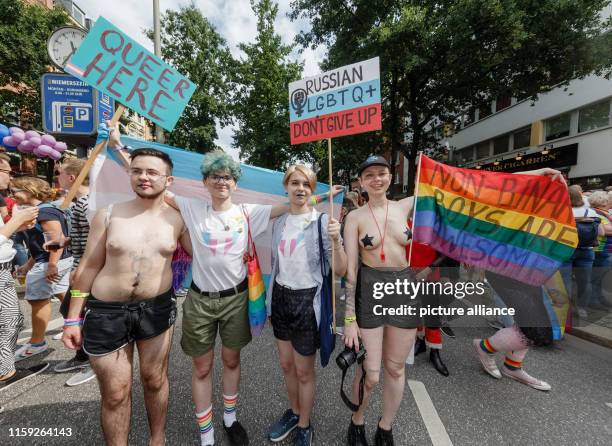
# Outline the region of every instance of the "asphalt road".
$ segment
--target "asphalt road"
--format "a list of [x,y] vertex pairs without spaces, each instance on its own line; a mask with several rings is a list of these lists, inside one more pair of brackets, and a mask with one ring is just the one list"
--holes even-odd
[[[493,329],[482,326],[474,328],[456,327],[457,339],[444,339],[443,357],[451,373],[449,378],[441,377],[429,363],[426,355],[417,356],[414,366],[407,366],[408,385],[394,428],[396,445],[607,445],[612,444],[612,351],[571,337],[551,348],[530,351],[525,362],[527,371],[551,384],[554,389],[546,394],[507,379],[496,380],[483,373],[472,351],[471,338],[492,335]],[[43,360],[51,363],[51,367],[41,375],[0,392],[0,404],[5,410],[0,415],[0,445],[45,445],[68,444],[91,445],[103,444],[99,420],[99,399],[98,386],[95,380],[77,387],[65,387],[64,383],[70,374],[54,374],[52,366],[72,355],[62,347],[61,341],[51,341],[51,350],[20,364],[24,366],[33,365]],[[287,397],[271,330],[268,326],[262,337],[255,340],[243,351],[242,386],[239,396],[238,416],[247,429],[253,445],[267,445],[267,429],[287,407]],[[167,445],[199,445],[199,435],[194,416],[190,393],[191,360],[182,353],[179,345],[181,317],[179,317],[170,360],[170,408],[167,426]],[[326,369],[318,369],[316,402],[313,420],[316,445],[343,445],[350,414],[339,398],[340,373],[333,362]],[[135,378],[130,445],[147,445],[148,430],[141,387]],[[214,420],[217,444],[226,444],[222,426],[222,400],[219,380],[220,371],[218,362],[215,371]],[[12,437],[18,427],[71,429],[72,436],[54,437]],[[368,435],[372,438],[381,408],[381,394],[378,390],[372,399],[366,422]],[[27,304],[21,301],[27,321],[29,317]],[[56,318],[58,304],[53,305]]]

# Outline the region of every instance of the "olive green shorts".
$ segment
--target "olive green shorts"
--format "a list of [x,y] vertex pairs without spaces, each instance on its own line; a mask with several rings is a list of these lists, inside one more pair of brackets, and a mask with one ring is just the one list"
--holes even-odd
[[239,350],[246,346],[252,339],[248,316],[248,290],[234,295],[221,298],[213,298],[209,296],[202,296],[190,289],[183,305],[182,333],[181,346],[186,354],[192,357],[197,357],[205,354],[214,347],[218,331],[221,337],[222,345],[232,349]]

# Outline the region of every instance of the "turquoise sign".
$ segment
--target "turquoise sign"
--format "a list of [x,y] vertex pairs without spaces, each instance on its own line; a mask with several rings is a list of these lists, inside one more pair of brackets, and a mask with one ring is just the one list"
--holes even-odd
[[169,131],[173,129],[197,86],[172,67],[143,47],[101,16],[65,67],[65,70],[74,76]]

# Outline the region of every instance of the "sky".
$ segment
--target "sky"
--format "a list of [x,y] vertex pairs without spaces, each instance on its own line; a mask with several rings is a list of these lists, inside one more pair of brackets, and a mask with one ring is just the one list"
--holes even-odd
[[[249,0],[193,0],[193,2],[202,12],[226,41],[235,58],[242,55],[238,47],[238,43],[255,41],[256,33],[256,18]],[[76,0],[75,2],[86,12],[86,16],[94,20],[102,16],[153,52],[153,44],[144,36],[143,29],[153,29],[153,0]],[[296,35],[302,30],[308,29],[308,22],[301,20],[293,22],[287,17],[290,7],[290,0],[278,0],[279,10],[275,24],[277,32],[285,44],[292,44]],[[307,49],[300,53],[296,50],[291,57],[304,63],[304,77],[319,73],[319,63],[324,59],[326,48],[320,47],[315,50]],[[238,160],[238,150],[231,147],[233,130],[230,126],[222,129],[218,126],[218,144]],[[182,6],[190,5],[191,0],[160,0],[160,9],[163,14],[167,9],[177,10]]]

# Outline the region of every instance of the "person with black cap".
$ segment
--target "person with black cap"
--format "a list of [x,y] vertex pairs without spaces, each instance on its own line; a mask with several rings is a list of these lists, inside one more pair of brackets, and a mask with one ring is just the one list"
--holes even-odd
[[[358,350],[362,341],[367,352],[365,363],[366,378],[362,405],[352,414],[346,442],[350,445],[367,445],[364,423],[364,418],[370,395],[379,380],[381,362],[384,366],[383,412],[378,424],[375,439],[375,445],[394,445],[391,426],[402,400],[405,382],[405,361],[415,340],[416,329],[420,321],[418,314],[418,297],[406,294],[388,294],[381,299],[376,292],[381,283],[388,284],[411,279],[405,252],[412,235],[407,223],[411,215],[413,203],[413,196],[397,202],[387,199],[386,193],[391,183],[390,165],[384,157],[371,155],[359,168],[359,180],[362,188],[369,196],[368,204],[348,214],[345,225],[345,247],[348,259],[345,325],[345,345]],[[407,303],[414,313],[398,316],[384,310],[402,307]],[[362,372],[359,368],[353,386],[353,400],[357,401]]]

